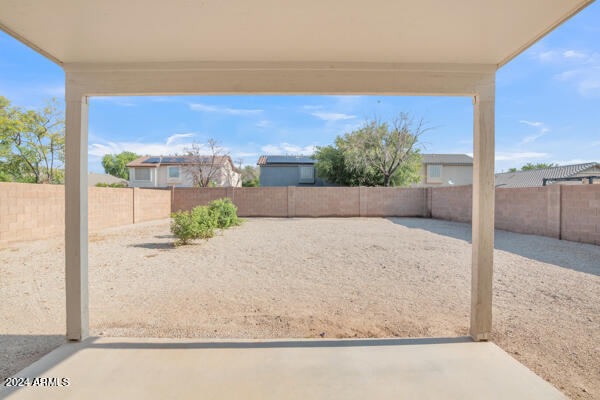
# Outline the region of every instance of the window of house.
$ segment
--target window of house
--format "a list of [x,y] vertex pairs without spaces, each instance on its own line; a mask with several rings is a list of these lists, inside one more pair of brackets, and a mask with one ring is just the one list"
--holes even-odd
[[149,168],[135,168],[135,172],[134,174],[135,180],[140,181],[150,181],[150,172],[151,172]]
[[314,183],[314,167],[312,166],[300,166],[299,169],[299,183]]
[[442,166],[440,165],[428,165],[427,168],[427,182],[430,183],[441,183],[442,181]]
[[176,179],[180,177],[180,171],[179,167],[175,166],[176,167],[168,167],[168,177],[171,179]]

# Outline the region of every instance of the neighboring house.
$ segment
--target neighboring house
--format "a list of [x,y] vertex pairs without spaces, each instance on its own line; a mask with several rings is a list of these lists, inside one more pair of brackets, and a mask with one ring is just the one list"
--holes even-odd
[[600,163],[595,162],[561,166],[548,168],[495,174],[495,186],[508,188],[513,187],[535,187],[544,186],[544,179],[547,179],[547,185],[556,183],[565,184],[578,184],[591,182],[585,177],[596,177],[596,179],[592,179],[593,183],[600,183]]
[[321,186],[325,183],[321,179],[316,178],[314,165],[316,160],[303,156],[261,155],[257,164],[260,168],[260,186]]
[[422,154],[422,167],[420,173],[422,179],[420,183],[411,185],[414,187],[434,187],[460,185],[467,185],[472,184],[473,174],[473,158],[465,154]]
[[106,183],[107,184],[122,184],[126,186],[129,184],[127,180],[107,174],[88,172],[88,186],[95,186],[98,184]]
[[[125,165],[129,168],[130,179],[129,184],[132,187],[158,187],[179,186],[190,187],[194,186],[193,177],[191,173],[192,169],[200,168],[207,173],[211,170],[212,156],[203,156],[199,157],[191,156],[145,156],[137,159]],[[231,186],[238,187],[242,186],[241,174],[241,170],[235,167],[229,156],[217,156],[215,162],[218,171],[210,178],[219,187],[227,187]]]

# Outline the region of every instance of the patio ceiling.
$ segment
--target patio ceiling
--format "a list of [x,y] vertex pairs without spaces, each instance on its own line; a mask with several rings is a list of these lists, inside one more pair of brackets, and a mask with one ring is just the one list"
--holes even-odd
[[501,66],[592,1],[588,0],[491,0],[479,1],[467,0],[445,1],[434,0],[402,1],[376,0],[314,0],[292,1],[258,0],[201,1],[175,0],[160,2],[109,0],[98,1],[86,0],[3,0],[0,4],[0,27],[59,64],[82,63],[217,62],[315,63],[324,62],[340,63],[355,62],[388,63],[483,64]]

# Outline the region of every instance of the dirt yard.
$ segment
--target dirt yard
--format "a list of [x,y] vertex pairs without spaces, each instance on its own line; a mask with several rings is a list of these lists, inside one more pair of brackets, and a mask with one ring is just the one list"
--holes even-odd
[[[264,219],[250,219],[242,226],[231,229],[206,242],[174,249],[166,220],[106,230],[90,236],[89,261],[91,335],[163,337],[271,338],[278,337],[430,337],[467,335],[469,319],[470,285],[470,225],[427,219],[332,218],[310,219]],[[574,399],[600,399],[600,247],[526,235],[496,231],[494,295],[494,341],[513,356]],[[64,245],[60,239],[19,244],[0,250],[0,377],[9,376],[64,342]]]

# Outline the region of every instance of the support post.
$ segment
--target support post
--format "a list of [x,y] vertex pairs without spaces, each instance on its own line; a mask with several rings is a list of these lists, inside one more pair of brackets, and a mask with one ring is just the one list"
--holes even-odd
[[65,272],[66,304],[66,335],[68,340],[80,341],[86,338],[89,334],[88,301],[88,190],[87,181],[88,101],[87,97],[72,94],[67,83],[66,108],[65,176]]
[[492,326],[492,289],[494,238],[494,204],[495,198],[494,175],[494,161],[495,157],[494,140],[494,106],[495,102],[494,75],[492,74],[491,79],[473,99],[474,111],[474,147],[472,229],[472,274],[470,334],[475,341],[489,340]]

